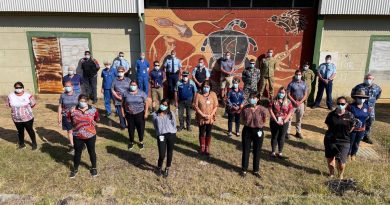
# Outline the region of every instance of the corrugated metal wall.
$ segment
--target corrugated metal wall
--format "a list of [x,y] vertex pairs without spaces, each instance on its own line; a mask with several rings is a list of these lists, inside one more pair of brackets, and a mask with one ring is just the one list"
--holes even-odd
[[390,15],[390,0],[321,0],[319,10],[319,14],[326,15],[332,14],[351,15]]
[[0,0],[0,11],[7,12],[11,12],[15,11],[20,12],[59,12],[88,13],[138,13],[138,2],[140,2],[140,12],[143,13],[144,11],[144,0]]

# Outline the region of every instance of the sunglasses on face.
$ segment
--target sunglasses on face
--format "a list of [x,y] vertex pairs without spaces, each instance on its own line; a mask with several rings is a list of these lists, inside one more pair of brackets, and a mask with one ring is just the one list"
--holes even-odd
[[121,57],[125,57],[122,55],[118,56]]
[[337,103],[337,105],[342,105],[343,106],[347,104],[345,103]]
[[249,64],[254,65],[256,63],[251,63]]

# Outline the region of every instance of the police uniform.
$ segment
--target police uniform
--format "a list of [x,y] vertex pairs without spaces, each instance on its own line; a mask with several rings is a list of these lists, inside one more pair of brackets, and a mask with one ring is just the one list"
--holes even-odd
[[[188,79],[186,83],[182,78],[177,84],[175,91],[177,92],[178,110],[179,119],[180,125],[180,129],[184,129],[184,110],[186,110],[186,119],[187,129],[190,129],[191,111],[192,102],[195,94],[197,92],[197,88],[195,84],[192,80]],[[189,73],[186,71],[184,71],[183,74],[188,76]]]

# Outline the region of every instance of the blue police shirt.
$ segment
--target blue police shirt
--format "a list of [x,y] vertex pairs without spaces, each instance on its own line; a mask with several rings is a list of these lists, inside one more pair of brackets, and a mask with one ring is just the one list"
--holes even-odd
[[182,66],[180,59],[176,58],[170,58],[165,61],[164,66],[165,67],[167,72],[172,73],[176,73]]
[[320,74],[321,74],[322,78],[327,79],[329,79],[335,72],[336,74],[336,66],[332,63],[328,64],[326,63],[322,63],[319,67],[318,69]]
[[298,100],[298,101],[302,100],[307,91],[307,86],[305,82],[303,81],[299,81],[295,80],[291,82],[290,82],[287,88],[287,92],[290,92],[290,94],[293,98],[294,100]]
[[112,63],[112,68],[116,69],[116,70],[121,66],[125,68],[125,72],[127,72],[130,68],[131,66],[129,62],[125,59],[122,60],[118,58],[115,58],[113,64]]
[[178,92],[178,99],[179,101],[188,100],[192,100],[193,97],[197,91],[197,88],[195,84],[192,80],[188,79],[190,80],[186,83],[182,80],[181,80],[177,83],[175,91]]
[[144,77],[148,78],[148,69],[150,66],[149,62],[145,59],[143,61],[140,59],[139,58],[136,62],[136,68],[137,74],[137,78],[146,78]]
[[242,90],[238,89],[238,91],[236,91],[233,89],[231,90],[230,90],[227,96],[228,98],[227,104],[229,107],[236,106],[240,106],[244,101],[245,100],[244,93]]
[[112,83],[116,77],[117,76],[117,72],[116,69],[112,68],[108,69],[106,68],[102,70],[101,77],[103,78],[102,87],[104,89],[111,89],[112,85]]
[[153,85],[152,83],[152,88],[159,88],[163,86],[163,81],[165,77],[165,73],[163,69],[160,68],[159,70],[154,69],[150,72],[149,76],[150,74],[150,78],[154,83]]

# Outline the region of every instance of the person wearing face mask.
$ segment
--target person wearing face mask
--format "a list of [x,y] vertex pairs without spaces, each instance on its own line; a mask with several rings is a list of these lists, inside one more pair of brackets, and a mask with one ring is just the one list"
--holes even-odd
[[81,93],[81,89],[82,79],[80,75],[76,73],[76,67],[73,65],[72,65],[68,67],[68,74],[64,76],[62,82],[63,86],[65,86],[65,82],[71,81],[72,82],[73,90],[75,93],[79,94]]
[[[284,87],[280,87],[277,94],[274,98],[270,103],[269,108],[270,118],[271,141],[272,150],[271,157],[277,157],[275,156],[281,157],[283,156],[282,152],[283,150],[285,139],[289,123],[289,121],[294,110],[292,104],[288,99],[286,90]],[[276,154],[276,148],[278,145],[278,154]]]
[[199,126],[199,133],[200,151],[199,149],[200,154],[204,154],[208,156],[210,155],[211,133],[213,124],[216,119],[216,114],[218,107],[218,101],[217,96],[215,92],[211,91],[211,84],[209,80],[203,82],[201,88],[201,92],[195,94],[195,98],[193,104],[194,109],[196,112],[196,120]]
[[266,122],[267,112],[266,108],[258,104],[258,98],[257,93],[251,93],[248,97],[248,104],[244,108],[241,113],[241,117],[244,127],[242,133],[242,146],[243,150],[242,155],[242,169],[241,176],[245,178],[248,168],[249,158],[251,147],[253,147],[253,173],[257,178],[261,178],[259,171],[260,155],[264,138],[264,132],[263,128]]
[[255,67],[255,65],[256,61],[253,59],[251,59],[249,63],[249,67],[248,67],[244,70],[242,74],[242,78],[244,85],[244,90],[245,96],[249,96],[250,93],[254,92],[258,92],[258,84],[260,80],[260,70]]
[[325,59],[326,62],[321,64],[318,69],[318,73],[317,73],[319,80],[318,85],[318,89],[317,94],[314,105],[312,108],[316,108],[319,107],[322,99],[324,90],[326,91],[327,98],[326,99],[326,104],[329,110],[333,109],[332,91],[333,85],[333,81],[336,75],[336,67],[331,61],[331,56],[327,55]]
[[87,148],[92,166],[91,165],[90,173],[92,177],[97,177],[97,164],[95,148],[96,138],[96,122],[99,121],[99,117],[98,110],[94,107],[88,105],[88,97],[82,93],[78,98],[78,104],[67,112],[67,120],[72,123],[73,128],[74,154],[74,165],[72,170],[69,176],[71,178],[75,178],[78,172],[78,170],[81,159],[84,143]]
[[356,155],[357,152],[359,147],[360,141],[364,138],[366,122],[369,118],[370,109],[368,105],[364,102],[370,97],[365,94],[364,90],[360,90],[355,93],[352,97],[355,101],[346,108],[346,109],[352,113],[357,120],[357,122],[355,126],[353,131],[350,136],[351,140],[351,144],[349,154],[351,158],[352,161],[355,161]]
[[111,63],[108,61],[104,61],[104,66],[106,67],[102,70],[101,77],[103,79],[101,91],[104,97],[104,103],[106,111],[106,115],[108,118],[111,114],[111,101],[114,100],[114,96],[112,94],[111,90],[113,81],[114,81],[117,75],[117,70],[111,67]]
[[122,112],[122,96],[126,91],[130,89],[130,84],[131,80],[129,78],[125,77],[125,68],[123,67],[119,67],[117,73],[118,77],[117,78],[113,80],[111,87],[111,92],[114,98],[114,101],[116,110],[116,114],[118,115],[120,123],[120,129],[122,130],[126,129],[126,121],[125,117]]
[[143,140],[144,140],[145,122],[149,113],[148,112],[149,105],[151,100],[148,97],[145,92],[144,92],[138,88],[137,81],[130,81],[130,88],[122,94],[123,105],[122,108],[122,112],[126,117],[128,127],[128,131],[130,142],[128,145],[128,149],[131,150],[134,145],[134,137],[135,129],[137,129],[138,136],[139,138],[139,142],[138,146],[141,150],[144,149],[144,145]]
[[232,89],[228,92],[227,97],[227,102],[226,111],[228,114],[228,137],[232,137],[232,135],[233,119],[235,122],[235,132],[236,136],[240,135],[239,131],[240,121],[240,114],[243,107],[245,98],[244,93],[239,87],[240,80],[238,78],[234,78],[233,81],[233,85]]
[[312,104],[314,100],[313,97],[309,97],[311,93],[312,83],[313,83],[315,79],[315,75],[313,71],[310,69],[310,65],[309,62],[305,62],[302,67],[301,71],[302,75],[302,80],[306,83],[307,87],[307,91],[308,95],[307,99],[304,102],[305,106],[305,110],[308,103],[310,105]]
[[14,85],[14,91],[9,94],[7,100],[7,104],[11,109],[11,116],[14,123],[18,132],[18,149],[22,149],[26,148],[24,137],[24,130],[26,130],[30,137],[32,145],[32,150],[36,150],[37,148],[36,136],[33,128],[34,118],[33,114],[32,109],[36,104],[35,98],[28,92],[24,91],[24,86],[22,82],[16,82]]
[[228,88],[231,88],[232,86],[233,74],[235,71],[235,67],[234,69],[235,63],[233,58],[232,60],[232,55],[230,52],[226,52],[224,58],[222,58],[220,62],[221,68],[221,95],[222,99],[225,98]]
[[187,130],[191,132],[190,120],[191,122],[191,107],[194,97],[195,93],[197,92],[197,88],[195,84],[188,76],[189,76],[189,72],[187,71],[183,71],[182,75],[182,79],[178,82],[175,91],[176,107],[178,107],[178,112],[180,125],[178,131],[180,131],[184,129],[184,110],[186,110],[186,120]]
[[148,95],[149,81],[149,69],[150,65],[148,61],[145,58],[145,53],[141,52],[140,54],[140,58],[136,61],[137,78],[139,89],[143,91]]
[[67,120],[67,114],[71,108],[72,108],[78,104],[78,100],[79,94],[74,92],[73,88],[72,83],[71,81],[67,81],[66,83],[65,81],[64,91],[61,95],[59,99],[58,114],[58,125],[63,127],[62,128],[62,129],[67,131],[68,137],[70,143],[70,147],[71,147],[70,153],[74,152],[73,148],[74,146],[72,130],[72,126],[71,122]]
[[[302,74],[300,70],[296,70],[294,78],[289,84],[287,88],[287,94],[290,101],[291,101],[294,108],[292,113],[295,113],[296,119],[296,133],[295,137],[300,139],[304,138],[302,137],[301,128],[301,123],[304,113],[304,102],[306,101],[308,93],[307,90],[307,84],[303,81],[302,80]],[[290,132],[290,131],[292,119],[290,118],[288,127],[286,135],[287,140]]]
[[161,67],[160,69],[160,63],[157,61],[155,61],[154,64],[154,69],[150,72],[149,76],[150,80],[151,91],[152,101],[152,107],[155,111],[159,109],[159,103],[163,98],[163,89],[164,91],[163,84],[166,80],[164,71]]
[[339,97],[337,100],[337,108],[329,113],[326,118],[325,123],[328,128],[325,134],[324,140],[325,154],[327,161],[329,172],[329,177],[334,177],[336,164],[336,159],[338,164],[337,167],[340,180],[343,179],[343,175],[345,168],[348,155],[350,148],[351,138],[351,134],[357,121],[352,113],[346,110],[347,105],[347,101],[345,97]]
[[179,82],[179,77],[181,70],[182,67],[181,60],[176,57],[176,51],[172,50],[171,53],[170,57],[165,61],[164,66],[166,73],[166,74],[168,81],[168,97],[171,101],[175,100],[175,90],[178,80]]
[[[159,109],[152,114],[154,128],[156,132],[157,141],[159,154],[157,169],[157,175],[163,175],[164,177],[168,177],[170,168],[172,163],[174,144],[175,144],[177,128],[176,127],[176,122],[175,115],[170,111],[169,104],[169,99],[162,99],[160,102]],[[167,153],[167,159],[165,171],[164,172],[162,168],[165,157]]]
[[100,68],[100,66],[97,60],[92,57],[90,51],[85,51],[85,56],[81,61],[81,67],[83,79],[86,95],[92,100],[94,105],[97,101],[97,74]]
[[125,71],[125,76],[128,77],[132,74],[131,71],[131,64],[126,60],[124,56],[124,52],[119,52],[117,57],[113,60],[112,67],[113,68],[116,70],[120,67],[124,67]]
[[204,62],[204,58],[200,58],[198,61],[198,65],[193,69],[192,74],[192,78],[196,84],[196,85],[198,89],[200,88],[202,83],[206,80],[209,80],[210,76],[210,72],[208,68],[205,66]]
[[355,95],[358,91],[363,90],[364,90],[365,94],[366,95],[370,97],[365,102],[365,103],[370,109],[370,114],[369,118],[366,123],[365,132],[364,137],[362,141],[371,144],[373,143],[370,136],[372,126],[375,120],[375,107],[376,101],[380,98],[382,91],[381,87],[374,83],[374,77],[372,74],[368,73],[369,74],[365,75],[364,82],[355,86],[352,90],[351,92],[351,96]]
[[273,49],[268,49],[267,54],[267,56],[261,60],[260,65],[260,76],[261,74],[260,83],[260,98],[263,96],[265,88],[266,88],[268,84],[269,87],[269,99],[272,99],[273,95],[274,83],[274,74],[276,69],[277,71],[277,67],[278,65],[276,59],[273,58]]

